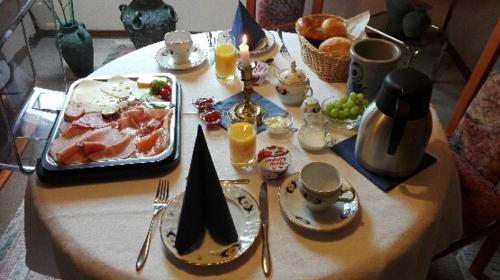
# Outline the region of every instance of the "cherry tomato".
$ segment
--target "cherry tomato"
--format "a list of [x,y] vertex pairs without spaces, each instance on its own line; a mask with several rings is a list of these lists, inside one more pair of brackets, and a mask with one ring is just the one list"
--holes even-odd
[[159,94],[161,98],[165,100],[169,100],[172,92],[172,90],[170,86],[167,85],[165,86],[160,90]]

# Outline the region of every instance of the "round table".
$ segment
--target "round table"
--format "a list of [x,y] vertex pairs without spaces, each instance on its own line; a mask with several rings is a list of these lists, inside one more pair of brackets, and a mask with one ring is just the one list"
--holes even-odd
[[[272,143],[288,147],[294,158],[289,172],[299,171],[309,161],[324,161],[335,165],[352,184],[359,195],[361,208],[352,222],[340,229],[326,233],[307,232],[291,225],[281,212],[278,200],[278,186],[269,186],[270,249],[273,267],[272,277],[278,279],[317,279],[321,278],[380,279],[424,279],[432,256],[461,234],[460,192],[455,167],[449,151],[445,134],[433,108],[433,130],[427,151],[437,159],[435,163],[387,193],[380,190],[342,159],[329,150],[317,153],[309,153],[302,149],[295,134],[286,139],[274,140],[264,131],[257,136],[258,149]],[[136,273],[135,262],[146,233],[152,213],[151,206],[159,178],[121,181],[64,187],[52,187],[41,183],[34,174],[30,179],[26,195],[26,228],[27,264],[32,270],[66,278],[107,278],[188,279],[195,277],[211,279],[259,279],[264,277],[261,267],[261,242],[259,238],[250,250],[239,259],[225,266],[203,269],[183,265],[170,261],[163,249],[157,223],[148,260],[142,271]],[[206,64],[199,69],[186,73],[175,73],[183,88],[182,113],[181,161],[177,168],[163,177],[170,179],[171,197],[183,191],[192,153],[197,126],[200,122],[191,103],[192,98],[210,95],[222,100],[240,91],[241,83],[222,84],[217,81],[213,66]],[[233,168],[228,157],[227,133],[224,129],[205,130],[206,138],[220,178],[249,178],[251,183],[243,187],[257,198],[261,179],[257,171],[243,172]],[[163,72],[155,62],[155,54],[164,45],[160,42],[135,51],[113,61],[94,72],[90,77],[123,74]],[[298,67],[305,70],[314,89],[314,96],[320,100],[343,93],[345,85],[340,83],[329,84],[319,80],[302,61],[298,39],[295,34],[287,33],[283,38]],[[288,110],[295,118],[295,126],[300,127],[302,120],[298,107],[285,107],[279,102],[273,83],[255,88],[257,92]],[[290,61],[278,53],[279,43],[270,54],[258,59],[274,58],[274,65],[270,70],[270,79],[274,82],[275,69],[289,67]],[[194,40],[202,49],[207,47],[206,34],[195,34]],[[347,136],[335,134],[337,141]]]

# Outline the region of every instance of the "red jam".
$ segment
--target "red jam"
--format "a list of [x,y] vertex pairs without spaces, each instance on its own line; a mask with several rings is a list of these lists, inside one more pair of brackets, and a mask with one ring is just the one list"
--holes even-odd
[[200,117],[207,126],[208,127],[215,127],[219,125],[222,115],[221,111],[211,109],[213,110],[207,110],[203,112],[200,116]]
[[192,105],[197,108],[200,113],[208,108],[212,108],[215,102],[215,98],[213,96],[209,96],[207,97],[203,97],[193,100]]

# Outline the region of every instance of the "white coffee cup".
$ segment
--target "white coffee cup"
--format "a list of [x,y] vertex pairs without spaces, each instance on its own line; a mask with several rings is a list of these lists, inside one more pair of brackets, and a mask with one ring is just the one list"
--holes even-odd
[[183,64],[189,62],[189,58],[191,51],[193,43],[190,32],[184,31],[179,31],[175,31],[169,32],[165,34],[164,38],[166,50],[173,59],[176,64]]
[[[324,162],[311,162],[303,167],[300,173],[298,186],[301,193],[305,200],[305,206],[314,212],[324,211],[331,207],[335,201],[340,201],[349,202],[354,200],[355,196],[355,190],[350,186],[346,186],[342,184],[342,178],[338,170],[333,166]],[[348,191],[352,195],[348,198],[340,198],[340,196]]]

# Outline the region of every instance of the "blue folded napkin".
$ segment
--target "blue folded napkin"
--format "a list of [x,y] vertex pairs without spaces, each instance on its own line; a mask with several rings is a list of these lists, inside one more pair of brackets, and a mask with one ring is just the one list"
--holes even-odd
[[[274,116],[281,115],[287,112],[285,109],[283,109],[261,95],[255,92],[251,96],[250,100],[254,103],[259,105],[263,107],[266,113],[270,116]],[[218,101],[214,106],[214,107],[222,112],[228,112],[231,107],[236,104],[241,102],[243,99],[243,95],[240,91],[240,93],[234,95],[222,101]],[[222,118],[220,124],[226,131],[229,124],[228,118]],[[257,133],[264,131],[267,127],[263,124],[259,124],[257,128]]]
[[424,155],[421,163],[417,169],[413,174],[404,177],[396,178],[391,178],[379,176],[372,173],[365,169],[361,165],[356,159],[354,153],[356,139],[356,135],[332,146],[334,147],[330,148],[350,164],[350,165],[367,178],[380,189],[387,192],[416,174],[434,163],[437,160],[426,152]]
[[265,37],[265,33],[250,14],[243,4],[239,1],[235,16],[234,17],[232,26],[231,30],[231,34],[236,40],[236,47],[242,42],[242,38],[245,33],[247,37],[247,42],[250,50],[254,50]]

